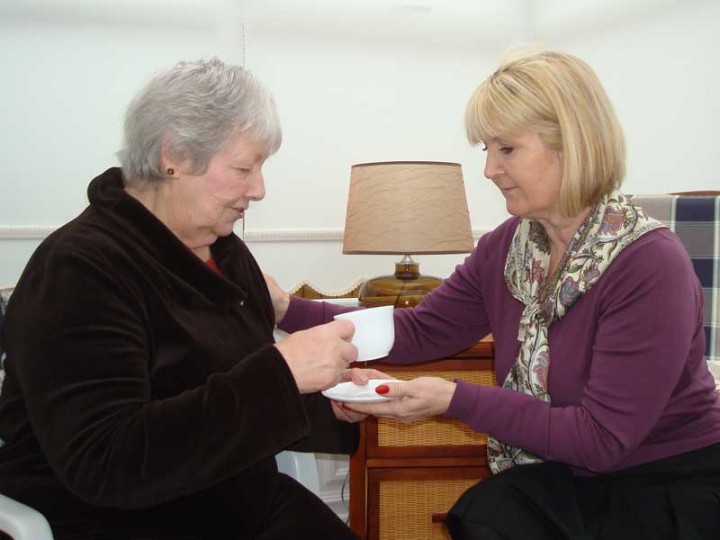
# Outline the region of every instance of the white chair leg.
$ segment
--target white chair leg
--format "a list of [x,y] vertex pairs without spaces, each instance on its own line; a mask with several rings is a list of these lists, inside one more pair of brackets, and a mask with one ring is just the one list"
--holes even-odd
[[53,540],[52,531],[45,517],[38,511],[11,498],[4,495],[0,494],[0,530],[11,536],[15,540]]
[[278,465],[278,470],[293,478],[302,484],[308,489],[319,496],[320,494],[319,479],[316,460],[314,453],[305,453],[290,451],[285,451],[276,455],[276,461]]

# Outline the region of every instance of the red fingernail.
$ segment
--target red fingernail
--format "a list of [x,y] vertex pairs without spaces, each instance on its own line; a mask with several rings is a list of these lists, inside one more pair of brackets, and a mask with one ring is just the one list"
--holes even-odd
[[387,394],[390,390],[389,386],[383,384],[376,387],[375,392],[382,395],[384,394]]

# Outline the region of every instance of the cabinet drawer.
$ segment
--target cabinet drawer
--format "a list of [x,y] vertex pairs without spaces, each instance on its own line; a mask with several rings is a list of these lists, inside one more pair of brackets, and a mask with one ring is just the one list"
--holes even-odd
[[[379,457],[402,454],[408,456],[428,456],[428,451],[437,456],[470,456],[484,453],[487,441],[487,434],[476,432],[462,422],[452,419],[435,417],[410,423],[409,424],[388,419],[371,419],[368,425],[368,442],[367,453],[368,457]],[[398,371],[384,370],[398,379],[407,380],[423,376],[434,376],[452,380],[457,378],[477,384],[493,386],[497,383],[492,369],[474,370],[411,371],[407,370]],[[432,453],[434,447],[437,451]]]
[[[487,435],[475,432],[459,421],[437,417],[408,424],[369,416],[360,426],[360,443],[350,462],[350,525],[362,540],[428,540],[450,539],[443,521],[444,517],[463,492],[491,474],[487,465],[486,448]],[[490,335],[473,346],[441,360],[401,365],[373,362],[372,367],[403,380],[426,376],[438,376],[448,380],[459,379],[482,385],[496,385],[494,373],[494,344]]]
[[369,528],[368,540],[437,540],[450,538],[443,522],[433,522],[433,515],[446,514],[463,492],[489,474],[486,468],[418,468],[416,469],[376,469],[368,472],[368,510]]

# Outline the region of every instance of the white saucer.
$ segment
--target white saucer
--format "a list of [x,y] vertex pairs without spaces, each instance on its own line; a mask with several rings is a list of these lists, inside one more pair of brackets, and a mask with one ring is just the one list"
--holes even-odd
[[386,401],[391,399],[380,395],[375,392],[375,388],[381,384],[390,383],[400,383],[405,381],[394,379],[370,379],[367,385],[361,386],[357,385],[352,382],[346,382],[340,383],[322,392],[325,397],[337,401],[352,403],[370,403]]

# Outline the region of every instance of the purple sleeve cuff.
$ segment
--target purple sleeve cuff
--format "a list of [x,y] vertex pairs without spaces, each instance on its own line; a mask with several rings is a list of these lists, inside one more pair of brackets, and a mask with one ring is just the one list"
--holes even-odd
[[[457,385],[449,406],[443,416],[456,419],[465,423],[474,430],[480,432],[494,432],[507,424],[507,407],[513,408],[507,403],[517,401],[520,407],[528,398],[535,399],[528,396],[522,395],[516,392],[509,392],[505,389],[493,386],[484,386],[472,383],[459,379],[454,379]],[[498,414],[499,409],[504,412]]]
[[445,417],[454,418],[466,422],[475,409],[475,405],[477,397],[476,386],[472,384],[459,379],[454,380],[457,386],[447,410],[444,414]]
[[332,321],[334,315],[355,309],[336,304],[306,299],[291,295],[288,310],[285,316],[278,325],[278,329],[291,333],[309,328]]

